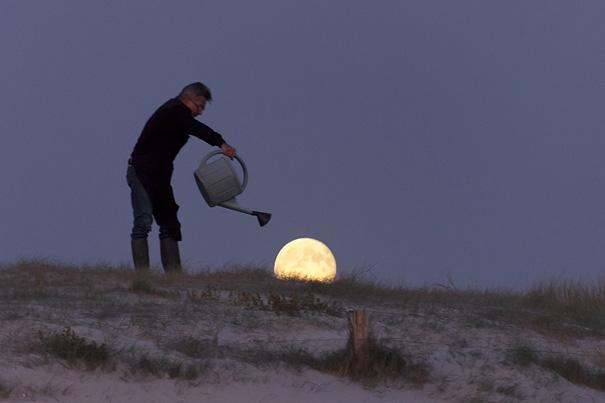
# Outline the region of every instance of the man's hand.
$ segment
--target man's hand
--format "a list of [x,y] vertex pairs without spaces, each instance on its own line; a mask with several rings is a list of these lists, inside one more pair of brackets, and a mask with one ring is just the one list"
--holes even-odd
[[223,143],[221,146],[221,150],[231,159],[233,159],[234,158],[236,154],[236,150],[228,144],[227,143]]

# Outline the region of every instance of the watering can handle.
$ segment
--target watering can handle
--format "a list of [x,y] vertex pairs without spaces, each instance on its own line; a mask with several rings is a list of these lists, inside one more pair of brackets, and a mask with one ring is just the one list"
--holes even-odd
[[[238,161],[242,168],[243,174],[243,182],[241,185],[242,189],[240,190],[244,191],[247,185],[248,179],[248,173],[247,168],[242,158],[235,154],[234,158]],[[219,150],[216,150],[209,153],[202,159],[201,164],[206,164],[207,161],[211,158],[217,155],[221,154],[226,155],[223,151]]]

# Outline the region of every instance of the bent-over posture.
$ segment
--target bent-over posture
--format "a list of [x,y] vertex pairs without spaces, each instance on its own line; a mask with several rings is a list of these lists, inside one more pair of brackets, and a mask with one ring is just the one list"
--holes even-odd
[[181,267],[178,243],[182,239],[180,222],[177,217],[178,205],[175,200],[171,185],[174,158],[192,135],[211,145],[220,147],[225,154],[232,159],[236,153],[235,149],[225,142],[222,136],[211,128],[195,119],[204,111],[206,105],[212,98],[210,90],[203,83],[197,82],[185,86],[177,97],[167,101],[154,112],[145,125],[131,154],[127,172],[127,181],[131,191],[131,200],[134,218],[131,236],[131,247],[135,269],[139,271],[149,270],[149,256],[147,238],[152,226],[154,217],[159,227],[160,248],[162,264],[165,272],[180,271]]

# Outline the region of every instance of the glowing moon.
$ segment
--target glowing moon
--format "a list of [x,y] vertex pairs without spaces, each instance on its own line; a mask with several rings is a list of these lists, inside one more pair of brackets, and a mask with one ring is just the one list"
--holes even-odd
[[277,278],[284,279],[292,279],[307,280],[325,282],[330,282],[334,280],[336,273],[336,262],[332,253],[328,247],[320,241],[310,238],[300,238],[287,243],[279,252],[275,260],[274,271]]

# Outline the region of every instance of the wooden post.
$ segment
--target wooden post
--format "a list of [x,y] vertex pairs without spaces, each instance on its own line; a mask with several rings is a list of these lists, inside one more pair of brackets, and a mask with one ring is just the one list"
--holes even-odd
[[350,311],[349,316],[349,324],[350,334],[353,344],[353,356],[358,368],[366,368],[369,361],[368,323],[368,317],[365,310],[357,310],[355,311]]

